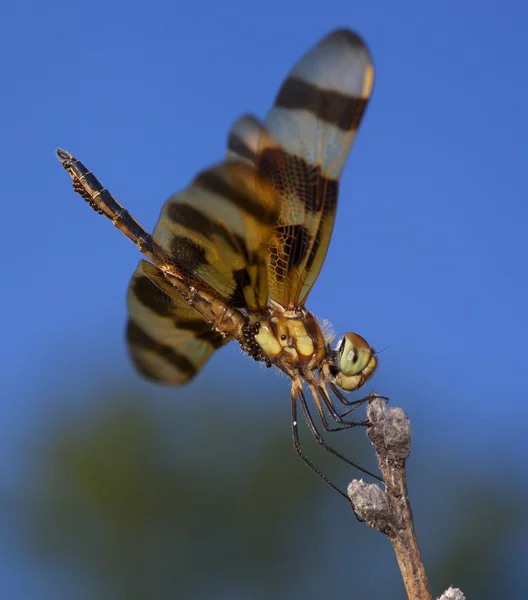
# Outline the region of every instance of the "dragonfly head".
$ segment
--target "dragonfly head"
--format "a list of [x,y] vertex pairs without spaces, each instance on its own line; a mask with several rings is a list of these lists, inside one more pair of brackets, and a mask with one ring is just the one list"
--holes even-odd
[[363,385],[371,376],[375,370],[377,365],[377,360],[373,350],[364,338],[357,334],[349,332],[344,335],[337,345],[335,351],[335,384],[346,391],[352,391],[357,389]]

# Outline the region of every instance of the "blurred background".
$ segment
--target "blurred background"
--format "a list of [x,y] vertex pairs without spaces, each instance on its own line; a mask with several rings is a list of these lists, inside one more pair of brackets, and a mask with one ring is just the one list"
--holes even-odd
[[[383,351],[379,372],[370,385],[410,415],[414,433],[409,485],[419,540],[435,596],[452,584],[478,599],[525,599],[527,584],[527,317],[528,204],[526,183],[528,7],[522,2],[457,3],[301,1],[175,3],[155,0],[146,4],[94,0],[87,4],[33,1],[1,5],[0,169],[2,173],[3,262],[0,451],[0,598],[58,600],[181,598],[324,598],[393,599],[406,597],[389,542],[381,535],[356,521],[348,505],[300,462],[290,443],[289,382],[244,357],[234,344],[220,350],[192,384],[180,389],[162,389],[142,381],[129,364],[124,342],[125,292],[140,255],[128,241],[77,197],[53,152],[58,145],[81,159],[148,230],[152,228],[167,197],[188,184],[196,172],[223,156],[228,127],[241,112],[250,111],[263,118],[284,76],[298,58],[331,29],[344,25],[360,32],[372,50],[378,75],[373,97],[343,178],[337,222],[325,267],[309,299],[308,309],[332,322],[338,334],[355,330]],[[364,430],[334,434],[331,441],[359,463],[376,468]],[[358,474],[316,448],[305,431],[307,453],[343,487]]]

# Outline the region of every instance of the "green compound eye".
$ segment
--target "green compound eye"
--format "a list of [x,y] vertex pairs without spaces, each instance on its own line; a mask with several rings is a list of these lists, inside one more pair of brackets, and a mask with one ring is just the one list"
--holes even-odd
[[339,344],[337,348],[339,356],[339,367],[342,374],[346,376],[352,376],[361,373],[369,364],[372,355],[372,351],[366,340],[357,334],[353,333],[346,333],[344,337]]

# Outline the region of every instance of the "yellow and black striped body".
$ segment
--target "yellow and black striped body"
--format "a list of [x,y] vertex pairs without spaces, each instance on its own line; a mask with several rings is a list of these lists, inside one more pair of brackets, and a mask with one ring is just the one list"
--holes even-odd
[[308,374],[313,372],[320,367],[322,359],[326,358],[328,345],[317,321],[313,315],[304,309],[287,311],[278,305],[270,311],[269,316],[260,320],[258,330],[255,339],[268,361],[292,377],[300,375],[304,379],[310,378]]

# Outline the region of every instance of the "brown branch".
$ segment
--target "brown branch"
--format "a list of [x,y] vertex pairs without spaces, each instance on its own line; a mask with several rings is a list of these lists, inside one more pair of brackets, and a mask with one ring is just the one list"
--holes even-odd
[[[417,542],[407,488],[405,462],[410,453],[411,439],[410,421],[399,407],[387,410],[384,399],[374,396],[369,402],[367,414],[371,424],[367,430],[367,434],[375,449],[385,484],[385,492],[377,484],[366,484],[361,480],[353,480],[348,487],[348,493],[356,513],[371,526],[387,536],[392,543],[409,600],[432,600],[427,578]],[[445,595],[441,598],[463,598],[463,595],[455,596]],[[450,593],[451,588],[445,594]]]

